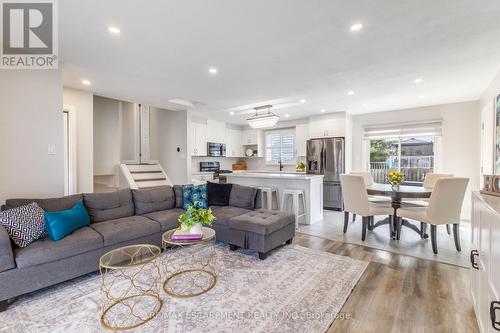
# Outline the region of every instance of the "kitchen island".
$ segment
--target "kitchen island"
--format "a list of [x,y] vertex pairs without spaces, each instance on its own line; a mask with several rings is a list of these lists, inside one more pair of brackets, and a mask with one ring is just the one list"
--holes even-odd
[[317,175],[302,173],[280,172],[246,172],[242,171],[229,174],[225,174],[228,183],[257,187],[267,187],[276,188],[278,192],[280,204],[284,189],[302,189],[305,194],[306,207],[307,217],[303,223],[310,224],[317,222],[323,219],[323,175]]

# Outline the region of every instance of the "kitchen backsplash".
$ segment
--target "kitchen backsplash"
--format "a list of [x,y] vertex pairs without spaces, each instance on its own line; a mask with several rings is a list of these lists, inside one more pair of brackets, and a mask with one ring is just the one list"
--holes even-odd
[[200,170],[200,162],[211,161],[218,161],[220,164],[220,169],[227,170],[231,170],[232,168],[232,164],[233,164],[240,160],[244,160],[244,159],[228,157],[192,157],[192,172],[199,172]]

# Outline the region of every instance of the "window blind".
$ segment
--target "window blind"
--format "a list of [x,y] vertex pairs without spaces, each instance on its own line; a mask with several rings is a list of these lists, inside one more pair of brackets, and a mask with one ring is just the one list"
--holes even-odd
[[420,136],[442,136],[443,120],[432,120],[432,121],[405,123],[398,123],[370,126],[364,127],[363,139],[367,140],[378,139],[400,138],[404,138]]
[[294,154],[295,148],[295,133],[294,129],[281,129],[277,130],[271,130],[265,132],[266,142],[266,162],[277,162],[280,160],[284,163],[293,163],[295,158]]

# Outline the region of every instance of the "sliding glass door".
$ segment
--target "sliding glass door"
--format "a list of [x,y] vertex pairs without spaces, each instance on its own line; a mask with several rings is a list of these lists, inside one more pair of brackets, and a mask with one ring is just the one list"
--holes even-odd
[[369,140],[369,168],[375,182],[380,183],[387,183],[387,175],[390,169],[402,171],[405,177],[404,185],[414,185],[418,186],[422,185],[426,174],[434,171],[435,149],[435,136],[416,136],[407,138],[391,138],[373,139]]

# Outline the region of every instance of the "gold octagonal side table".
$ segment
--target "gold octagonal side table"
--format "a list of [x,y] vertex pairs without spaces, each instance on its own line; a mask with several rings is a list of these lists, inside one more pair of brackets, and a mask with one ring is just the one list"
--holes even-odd
[[162,243],[164,251],[163,263],[165,279],[163,283],[163,290],[168,295],[179,298],[188,298],[201,295],[209,291],[216,285],[217,279],[217,273],[216,269],[217,261],[217,255],[213,243],[215,239],[215,230],[207,227],[203,227],[203,239],[198,241],[180,241],[172,240],[171,237],[176,229],[169,230],[162,235]]
[[99,266],[101,274],[101,294],[102,308],[100,322],[104,328],[115,331],[129,330],[145,324],[156,316],[162,308],[163,303],[159,296],[159,288],[161,280],[160,264],[158,259],[162,251],[158,246],[147,244],[138,244],[115,249],[102,255],[99,261]]

